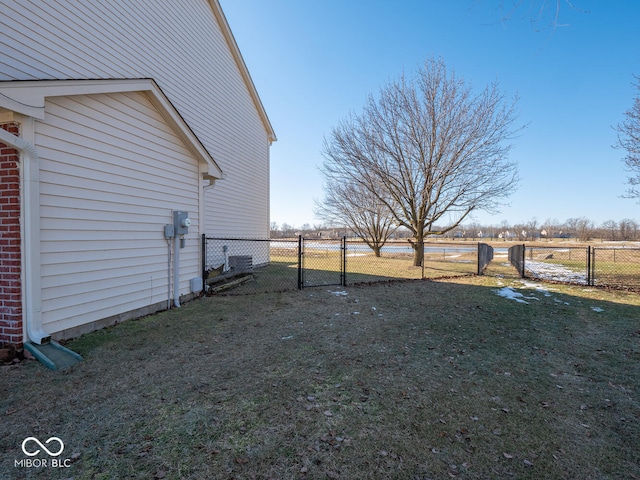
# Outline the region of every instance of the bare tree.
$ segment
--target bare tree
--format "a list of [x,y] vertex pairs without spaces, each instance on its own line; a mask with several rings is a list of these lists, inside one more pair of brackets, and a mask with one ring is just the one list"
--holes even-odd
[[573,235],[576,238],[580,241],[584,242],[588,241],[591,236],[593,232],[593,224],[588,218],[584,217],[580,217],[578,218],[570,218],[566,220],[566,224],[567,228]]
[[[564,27],[569,25],[560,21],[560,15],[562,10],[568,8],[583,13],[590,13],[586,10],[580,9],[574,0],[499,0],[498,8],[501,22],[508,21],[517,14],[524,12],[523,17],[528,18],[532,26],[536,30],[543,30],[550,27],[554,30],[559,27]],[[476,0],[476,3],[480,3],[485,0]]]
[[526,225],[526,229],[529,237],[531,241],[535,241],[538,237],[539,236],[539,232],[538,221],[536,217],[533,217]]
[[624,219],[619,222],[619,226],[620,236],[622,240],[627,241],[634,240],[637,236],[638,226],[634,220],[628,219]]
[[558,219],[554,218],[549,218],[542,224],[542,230],[546,233],[541,234],[550,241],[557,236],[559,236],[563,233],[563,229]]
[[278,225],[277,223],[272,221],[270,224],[270,236],[274,238],[277,236],[278,229]]
[[[517,166],[507,159],[511,146],[508,142],[515,137],[517,130],[512,128],[516,118],[515,107],[517,98],[508,103],[495,82],[476,94],[439,59],[428,59],[412,78],[401,76],[383,87],[377,99],[370,95],[361,114],[353,114],[332,131],[330,139],[325,141],[323,171],[329,182],[357,185],[387,207],[394,217],[395,223],[408,229],[413,236],[414,265],[419,266],[423,261],[425,235],[442,234],[455,228],[474,210],[494,211],[517,187]],[[436,222],[447,226],[436,229]]]
[[325,197],[322,203],[316,203],[315,215],[330,223],[344,223],[356,233],[373,251],[376,257],[381,257],[381,249],[397,228],[394,224],[394,218],[386,203],[381,202],[378,197],[357,183],[342,183],[335,181],[329,174],[324,188]]
[[636,82],[635,86],[638,91],[633,101],[633,105],[625,114],[625,120],[616,127],[618,134],[618,141],[615,147],[621,148],[627,151],[624,161],[626,166],[631,174],[628,179],[628,184],[631,186],[627,192],[627,198],[636,198],[640,200],[640,190],[637,185],[640,185],[640,77],[636,76]]
[[287,237],[293,236],[294,228],[294,227],[284,222],[281,226],[282,236],[286,238]]
[[617,239],[618,225],[616,221],[612,220],[608,220],[603,222],[601,226],[602,229],[606,235],[606,239],[614,241]]

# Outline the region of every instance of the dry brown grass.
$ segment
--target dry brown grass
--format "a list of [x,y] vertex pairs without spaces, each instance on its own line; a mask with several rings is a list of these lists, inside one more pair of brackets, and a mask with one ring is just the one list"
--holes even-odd
[[[640,478],[640,303],[638,295],[557,285],[555,292],[520,290],[526,296],[537,296],[526,305],[496,296],[494,290],[516,280],[474,277],[438,282],[418,281],[345,288],[325,288],[255,296],[203,298],[170,311],[81,337],[68,345],[85,356],[85,361],[66,372],[52,373],[34,362],[0,368],[2,435],[0,439],[0,477],[99,479],[124,478],[258,479],[601,478]],[[27,436],[63,438],[66,448],[63,457],[73,458],[70,468],[42,471],[14,467],[14,458],[24,458],[19,445]]]

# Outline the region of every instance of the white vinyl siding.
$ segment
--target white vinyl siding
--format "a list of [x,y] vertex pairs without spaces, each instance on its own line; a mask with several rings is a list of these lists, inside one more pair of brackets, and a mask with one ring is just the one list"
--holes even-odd
[[172,223],[172,210],[188,210],[193,223],[186,238],[186,247],[180,251],[180,293],[189,293],[189,279],[199,275],[198,205],[200,180],[198,162],[155,109],[144,93],[60,97],[47,100],[45,121],[36,123],[36,143],[40,156],[42,315],[45,331],[56,332],[168,300],[168,260],[167,243],[163,235],[163,225]]
[[71,0],[64,1],[42,0],[0,0],[0,37],[4,46],[0,51],[0,80],[128,78],[153,78],[222,169],[225,177],[208,190],[205,199],[205,221],[201,232],[216,236],[267,237],[269,232],[268,133],[208,2],[204,0]]

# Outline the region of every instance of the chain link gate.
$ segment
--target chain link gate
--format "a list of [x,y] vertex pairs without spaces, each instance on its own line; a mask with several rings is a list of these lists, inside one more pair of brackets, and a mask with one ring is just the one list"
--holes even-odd
[[336,240],[310,239],[299,236],[298,243],[298,288],[301,289],[308,287],[329,286],[346,286],[346,237]]

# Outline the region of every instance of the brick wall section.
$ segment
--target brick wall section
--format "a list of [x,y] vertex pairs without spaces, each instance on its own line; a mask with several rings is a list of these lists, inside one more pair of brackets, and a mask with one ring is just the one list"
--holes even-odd
[[[20,201],[20,179],[19,166],[20,156],[18,151],[0,142],[0,346],[4,344],[21,345],[23,338],[22,312],[21,263]],[[19,135],[19,125],[15,123],[0,124],[1,128],[15,135]]]

